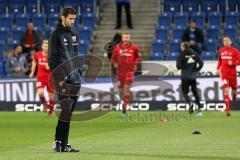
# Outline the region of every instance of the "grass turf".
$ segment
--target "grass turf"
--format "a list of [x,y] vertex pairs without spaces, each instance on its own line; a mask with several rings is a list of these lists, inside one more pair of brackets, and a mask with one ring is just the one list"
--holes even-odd
[[[122,117],[121,112],[111,112],[101,117],[87,121],[72,122],[69,141],[75,147],[80,149],[81,153],[55,153],[51,150],[57,119],[55,116],[48,118],[45,113],[9,112],[0,112],[0,160],[43,160],[47,159],[54,160],[62,159],[77,160],[81,159],[86,160],[107,160],[111,159],[116,160],[136,160],[152,160],[156,159],[167,160],[240,160],[240,112],[233,112],[232,117],[226,117],[224,113],[216,112],[205,112],[203,117],[197,117],[193,116],[191,120],[187,119],[188,115],[187,112],[161,112],[169,117],[179,115],[186,118],[175,119],[161,124],[158,118],[154,119],[140,117],[136,118],[136,112],[129,112],[127,119]],[[159,112],[140,112],[140,116],[152,114],[159,115]],[[191,135],[194,130],[200,131],[202,135]]]

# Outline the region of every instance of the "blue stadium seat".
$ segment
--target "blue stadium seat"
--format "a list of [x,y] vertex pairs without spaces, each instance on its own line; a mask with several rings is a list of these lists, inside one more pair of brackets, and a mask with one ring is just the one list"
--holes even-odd
[[82,22],[83,26],[85,26],[89,27],[94,28],[96,21],[96,16],[93,14],[87,13],[89,14],[84,14],[82,17]]
[[25,30],[24,28],[18,27],[17,28],[13,28],[12,31],[12,40],[15,40],[20,41],[21,38]]
[[165,52],[165,42],[161,42],[160,40],[160,42],[156,41],[152,43],[152,49],[153,53],[157,53],[155,52],[160,53],[163,55]]
[[79,53],[82,54],[87,54],[88,52],[88,45],[85,41],[81,40],[79,43]]
[[161,14],[158,18],[158,22],[159,26],[164,26],[168,27],[172,22],[172,14],[168,13],[165,13]]
[[9,1],[9,5],[8,3],[9,9],[9,13],[17,15],[18,14],[24,14],[25,12],[24,13],[24,8],[26,5],[25,0],[13,0]]
[[183,35],[183,33],[185,29],[181,27],[176,27],[178,28],[174,28],[173,31],[173,40],[181,40]]
[[204,44],[205,52],[210,52],[210,54],[215,55],[216,55],[217,51],[217,42],[213,40],[207,40],[209,41],[205,41]]
[[48,26],[47,25],[44,29],[44,36],[45,38],[49,38],[49,37],[51,33],[54,29],[53,25],[52,27]]
[[9,28],[7,28],[1,27],[0,29],[0,33],[1,37],[0,35],[0,41],[7,41],[9,36]]
[[203,60],[214,60],[215,58],[216,53],[211,52],[207,51],[202,52],[202,55],[201,56]]
[[175,13],[174,18],[174,22],[175,26],[185,27],[187,25],[189,14],[187,13]]
[[6,14],[7,13],[8,1],[9,0],[0,0],[0,14]]
[[[38,11],[38,5],[37,7],[38,3],[37,5],[38,1],[36,0],[29,0],[25,1],[27,2],[27,12],[30,14],[36,14]],[[40,13],[41,11],[41,6],[40,8]]]
[[236,12],[227,12],[226,14],[225,21],[225,25],[228,26],[237,26],[238,24],[239,16],[238,18],[238,13]]
[[53,14],[49,14],[48,19],[48,24],[50,27],[54,27],[57,22],[57,20],[58,20],[60,15],[56,13],[51,13]]
[[46,15],[44,14],[33,14],[32,17],[32,22],[33,22],[35,27],[40,28],[42,29],[42,27],[43,29],[46,23]]
[[94,0],[81,0],[80,2],[81,10],[81,14],[91,13],[92,15],[94,12]]
[[79,5],[79,0],[62,0],[63,7],[64,6],[68,6],[73,8],[77,11],[80,4]]
[[11,14],[2,14],[4,15],[0,15],[0,27],[8,28],[12,28],[13,22],[13,15]]
[[58,0],[45,0],[43,1],[44,9],[45,13],[47,14],[51,14],[55,13],[59,14],[60,13],[60,9],[62,4],[62,2]]
[[7,49],[10,50],[14,50],[14,47],[19,44],[20,44],[20,41],[18,40],[10,40],[12,41],[8,41],[7,45]]
[[164,12],[170,12],[175,13],[176,12],[180,12],[180,9],[181,1],[177,0],[168,0],[164,2]]
[[236,35],[237,31],[236,33],[236,28],[232,26],[228,26],[227,28],[224,28],[224,30],[223,34],[226,35],[230,36],[231,40],[234,42],[236,39],[237,38]]
[[159,27],[157,27],[155,35],[156,37],[156,39],[167,40],[168,38],[168,34],[169,36],[168,31],[169,31],[168,28],[161,26]]
[[81,40],[88,41],[88,43],[91,39],[92,33],[92,29],[88,27],[84,26],[86,27],[80,27],[78,31],[80,39]]
[[199,0],[182,0],[183,8],[183,12],[199,12],[199,4],[200,4]]
[[180,53],[180,41],[176,41],[172,42],[169,46],[169,48],[167,56],[167,60],[176,60],[178,56]]
[[2,59],[4,54],[4,42],[2,42],[4,41],[0,42],[0,59]]
[[201,11],[204,12],[208,13],[211,12],[217,12],[218,4],[218,0],[201,0]]
[[17,14],[15,18],[15,25],[18,27],[26,27],[27,25],[30,20],[30,18],[28,14]]
[[5,76],[6,74],[5,69],[5,65],[4,61],[0,60],[0,76]]
[[218,12],[212,12],[208,14],[208,25],[211,26],[220,26],[222,22],[222,14]]
[[226,13],[227,8],[226,1],[227,0],[218,0],[219,8],[220,12],[222,13]]
[[201,12],[196,12],[192,13],[192,19],[194,19],[199,27],[202,28],[204,28],[205,24],[205,14]]
[[237,1],[237,5],[234,6],[236,6],[238,11],[240,11],[240,1],[238,0]]
[[227,6],[226,4],[226,0],[219,0],[220,8],[222,12],[227,12],[225,11],[230,12],[236,12],[237,10],[237,0],[228,0],[227,2]]
[[218,40],[219,38],[219,28],[213,26],[209,26],[211,27],[206,28],[207,39]]
[[163,60],[163,54],[161,53],[156,53],[158,52],[154,53],[151,53],[150,58],[152,61],[157,60],[155,61]]

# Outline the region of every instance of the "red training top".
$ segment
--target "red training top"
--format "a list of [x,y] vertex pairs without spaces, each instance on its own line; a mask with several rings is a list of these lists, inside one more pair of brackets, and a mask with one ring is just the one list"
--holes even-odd
[[113,66],[116,62],[118,65],[118,72],[130,72],[134,71],[134,68],[138,65],[140,58],[139,50],[137,46],[134,44],[125,45],[125,46],[120,43],[121,44],[117,45],[113,51],[113,54],[111,62]]
[[[236,75],[236,66],[239,65],[240,65],[240,57],[238,49],[237,49],[233,47],[223,47],[219,49],[219,57],[217,69],[221,71],[219,72],[223,75]],[[230,60],[232,61],[232,65],[230,66],[228,65],[228,61]]]

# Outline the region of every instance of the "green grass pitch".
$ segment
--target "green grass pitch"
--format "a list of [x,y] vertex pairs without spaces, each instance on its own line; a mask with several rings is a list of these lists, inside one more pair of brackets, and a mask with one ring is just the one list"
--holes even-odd
[[[204,112],[204,117],[197,117],[193,116],[191,120],[187,119],[174,120],[164,123],[160,123],[159,119],[152,120],[136,119],[127,119],[122,117],[120,112],[111,112],[103,116],[88,121],[72,122],[69,141],[75,147],[81,149],[80,153],[55,153],[51,150],[57,118],[54,116],[49,119],[46,113],[32,112],[0,112],[0,160],[92,160],[182,160],[240,160],[240,112],[232,112],[232,117],[226,117],[222,112]],[[188,116],[188,112],[162,112],[168,115],[178,115]],[[199,135],[191,135],[194,130],[198,130],[203,134]],[[128,116],[136,114],[134,112],[130,112]],[[146,114],[152,112],[141,112],[141,114]],[[151,113],[159,114],[156,111]]]

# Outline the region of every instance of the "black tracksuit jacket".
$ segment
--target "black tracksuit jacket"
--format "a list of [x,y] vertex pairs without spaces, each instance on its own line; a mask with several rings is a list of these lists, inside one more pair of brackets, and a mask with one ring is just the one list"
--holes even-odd
[[59,20],[54,31],[51,34],[49,41],[49,53],[48,60],[49,66],[53,74],[54,79],[58,81],[58,82],[62,81],[66,81],[71,84],[80,84],[80,80],[81,72],[79,68],[80,68],[80,58],[75,56],[79,56],[78,43],[79,41],[77,33],[70,28],[67,28],[62,25],[62,21],[60,20]]
[[197,75],[197,72],[199,72],[203,66],[203,62],[200,57],[196,52],[191,49],[189,49],[181,53],[177,59],[177,69],[181,69],[181,79],[184,80],[195,80]]

